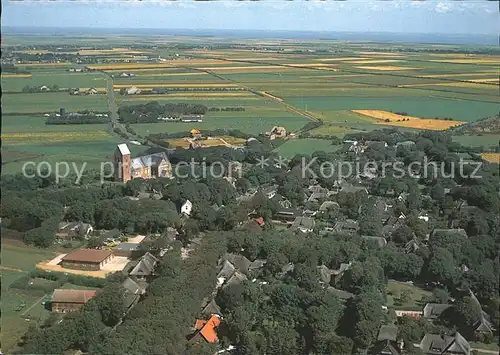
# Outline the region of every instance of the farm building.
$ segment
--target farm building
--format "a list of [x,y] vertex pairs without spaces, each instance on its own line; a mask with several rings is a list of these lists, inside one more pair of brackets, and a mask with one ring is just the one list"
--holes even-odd
[[51,305],[52,312],[63,313],[75,311],[81,307],[93,297],[96,295],[97,291],[95,290],[88,290],[66,289],[55,289],[52,294]]
[[115,174],[115,179],[118,181],[126,182],[132,179],[137,178],[148,179],[158,177],[170,177],[172,174],[172,168],[166,153],[162,152],[133,158],[131,158],[130,150],[126,144],[119,144],[114,154]]
[[272,140],[278,138],[285,138],[286,136],[286,129],[283,127],[274,126],[271,130],[271,131],[265,133],[265,136]]
[[191,136],[196,139],[199,138],[203,137],[202,136],[201,132],[197,129],[192,129],[190,132]]
[[102,266],[110,262],[114,255],[108,250],[81,249],[65,255],[61,260],[61,263],[64,268],[74,269],[89,270],[101,270]]

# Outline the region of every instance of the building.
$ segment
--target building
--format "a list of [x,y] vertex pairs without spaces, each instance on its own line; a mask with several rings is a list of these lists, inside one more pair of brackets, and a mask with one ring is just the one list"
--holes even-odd
[[396,317],[401,317],[405,316],[406,317],[410,317],[418,319],[422,316],[423,312],[419,311],[405,310],[395,310]]
[[93,228],[90,224],[86,223],[78,222],[60,222],[58,228],[56,235],[57,237],[65,239],[71,239],[80,236],[87,236],[93,232]]
[[376,345],[371,353],[375,355],[400,355],[402,348],[402,342],[398,342],[397,340],[398,326],[392,325],[382,325],[379,331]]
[[315,226],[315,222],[313,218],[300,216],[295,218],[290,228],[295,230],[299,230],[303,233],[313,232]]
[[112,253],[116,256],[120,256],[135,259],[141,256],[144,252],[141,244],[135,243],[120,243],[112,249]]
[[52,312],[63,313],[75,311],[81,307],[93,297],[96,295],[97,291],[95,290],[87,290],[65,289],[55,289],[53,292],[51,302],[51,308]]
[[129,275],[134,276],[140,279],[145,278],[154,274],[154,270],[159,260],[149,252],[146,252],[141,258],[137,264],[132,270]]
[[265,136],[272,140],[278,138],[285,138],[286,136],[286,130],[284,127],[274,126],[271,130],[271,131],[265,133]]
[[159,177],[172,177],[172,168],[166,152],[160,152],[135,158],[131,158],[130,150],[126,144],[119,144],[116,149],[114,155],[114,166],[115,180],[126,183],[126,182],[135,178],[140,178],[147,179]]
[[192,129],[190,132],[190,133],[192,137],[192,138],[197,139],[201,138],[202,136],[201,131],[197,129]]
[[180,210],[181,214],[183,214],[187,216],[191,216],[190,215],[192,211],[193,204],[188,200],[186,200],[181,206]]
[[435,320],[439,318],[443,312],[444,312],[451,307],[453,306],[449,304],[427,303],[424,308],[423,311],[423,317],[429,320]]
[[218,343],[219,340],[217,336],[216,329],[221,323],[221,317],[217,314],[212,314],[208,320],[196,320],[195,327],[194,327],[196,332],[190,341],[197,341],[201,337],[210,343]]
[[141,90],[134,86],[133,87],[127,88],[125,91],[127,95],[131,95],[140,94],[141,92]]
[[426,334],[422,340],[419,346],[423,353],[429,355],[446,355],[450,354],[457,355],[471,355],[471,349],[470,345],[464,337],[460,333],[456,332],[454,336],[441,335],[437,334]]
[[103,266],[110,262],[114,256],[109,250],[81,249],[68,254],[64,256],[61,260],[62,267],[72,269],[89,270],[94,271],[101,270]]

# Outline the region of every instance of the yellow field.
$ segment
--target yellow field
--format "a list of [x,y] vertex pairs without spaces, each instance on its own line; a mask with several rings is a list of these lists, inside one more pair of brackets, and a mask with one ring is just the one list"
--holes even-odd
[[404,57],[406,56],[400,53],[388,52],[372,52],[360,51],[362,52],[357,52],[361,55],[368,56],[372,56],[372,55],[376,56],[387,57]]
[[483,159],[491,163],[493,163],[500,164],[500,153],[482,153],[481,155]]
[[432,60],[429,61],[433,62],[453,63],[466,64],[496,64],[500,65],[500,58],[465,58],[461,59],[448,59]]
[[145,89],[161,87],[191,87],[206,88],[217,87],[221,88],[228,87],[234,88],[239,86],[236,84],[227,83],[221,84],[209,84],[211,83],[203,84],[189,84],[179,83],[157,84],[134,84],[116,84],[112,87],[117,88],[128,88],[133,86],[138,88]]
[[368,59],[370,60],[351,61],[350,60],[349,64],[373,64],[384,63],[388,63],[401,62],[401,60],[389,59],[372,59],[374,60]]
[[420,69],[422,68],[408,67],[386,66],[361,66],[356,68],[370,70],[389,71],[395,71],[414,70]]
[[[437,86],[462,87],[484,88],[491,88],[489,89],[495,88],[495,86],[490,84],[486,84],[476,83],[472,81],[468,81],[470,82],[444,82],[436,83],[416,84],[412,84],[400,85],[397,87],[416,87]],[[494,80],[498,81],[498,78]]]
[[136,63],[114,63],[110,64],[106,64],[92,65],[86,66],[90,69],[97,70],[104,70],[108,69],[110,70],[117,69],[115,70],[126,69],[130,69],[153,68],[169,68],[173,67],[170,64],[164,63],[142,64]]
[[[254,96],[249,92],[244,91],[240,92],[175,92],[164,95],[144,95],[143,97],[147,98],[151,100],[156,99],[164,99],[170,97],[191,97],[189,96],[198,97],[241,97]],[[131,95],[127,97],[133,97]]]
[[2,73],[1,76],[3,78],[30,78],[33,76],[30,74],[20,74]]
[[[152,74],[153,75],[156,77],[157,76],[194,76],[205,75],[209,75],[208,73],[204,72],[177,72],[175,73],[160,73]],[[136,73],[136,77],[147,76],[151,76],[151,74],[148,74],[147,73],[145,74],[141,74],[137,75]]]
[[489,78],[485,79],[475,79],[467,80],[471,82],[488,83],[499,83],[500,81],[500,79],[498,78]]
[[278,69],[283,68],[283,67],[276,65],[257,65],[253,66],[235,66],[207,67],[201,67],[197,69],[206,70],[229,71],[234,70],[245,70],[245,71],[257,69]]
[[422,75],[422,77],[428,78],[432,78],[437,77],[435,78],[446,77],[444,78],[451,77],[456,77],[481,76],[485,76],[498,75],[498,73],[488,72],[474,72],[472,73],[459,73],[449,74],[445,73],[441,74],[436,74]]
[[338,58],[321,58],[317,60],[322,61],[345,61],[362,60],[368,60],[372,58],[354,57],[340,57]]
[[106,50],[100,50],[84,49],[77,52],[78,54],[83,55],[96,55],[117,54],[131,54],[129,55],[138,54],[148,54],[152,52],[146,51],[140,51],[132,50],[125,48],[112,48],[114,49]]
[[19,133],[15,132],[11,133],[2,133],[1,137],[4,143],[8,145],[17,145],[40,144],[46,144],[71,141],[87,141],[100,140],[104,138],[108,138],[111,136],[105,131],[90,131],[88,132],[27,132]]
[[[445,130],[449,128],[467,123],[462,121],[451,121],[428,119],[411,116],[406,116],[395,114],[391,112],[380,110],[353,110],[351,111],[364,116],[377,119],[377,124],[410,128],[430,130]],[[389,119],[389,123],[385,121]]]
[[299,76],[299,78],[304,79],[313,79],[332,78],[337,78],[356,77],[364,77],[367,75],[365,74],[347,74],[341,75],[343,74],[337,75],[319,75]]

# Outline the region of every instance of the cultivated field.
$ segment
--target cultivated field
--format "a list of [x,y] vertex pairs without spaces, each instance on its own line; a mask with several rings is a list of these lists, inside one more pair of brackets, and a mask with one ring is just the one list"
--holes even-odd
[[448,121],[433,119],[429,119],[398,114],[386,111],[378,110],[353,110],[353,112],[368,117],[377,119],[377,124],[379,124],[409,128],[428,130],[443,130],[467,123],[468,122],[457,121]]
[[[414,46],[378,43],[349,43],[323,40],[313,41],[248,40],[246,46],[237,41],[211,38],[212,49],[204,49],[206,40],[194,37],[175,37],[164,39],[114,36],[107,38],[72,37],[72,45],[80,46],[67,51],[91,62],[75,64],[63,60],[58,63],[30,62],[16,65],[22,73],[1,73],[2,91],[4,173],[19,170],[23,162],[32,159],[83,161],[96,169],[102,161],[109,160],[115,145],[123,140],[106,125],[88,125],[46,126],[41,113],[54,112],[63,106],[67,111],[84,110],[108,111],[108,95],[69,96],[68,92],[29,93],[21,92],[25,87],[56,86],[60,90],[71,88],[113,88],[116,106],[122,106],[157,101],[161,103],[194,103],[217,109],[232,107],[245,108],[239,111],[211,110],[199,124],[171,122],[132,124],[133,130],[143,137],[153,133],[187,132],[193,128],[204,130],[223,129],[237,129],[250,134],[265,132],[275,125],[283,126],[290,132],[297,132],[308,122],[319,119],[324,123],[308,133],[315,137],[343,136],[348,133],[378,129],[386,125],[414,131],[423,129],[440,130],[465,122],[470,122],[497,114],[500,101],[498,94],[498,67],[500,55],[469,55],[466,48],[451,45],[445,48],[456,53],[435,53],[435,47],[419,46],[420,52],[414,51]],[[21,51],[11,45],[22,44],[30,46],[22,51],[29,54],[50,54],[45,45],[64,45],[65,38],[37,37],[24,36],[4,38],[5,50]],[[306,151],[331,148],[316,141],[298,139],[283,145],[285,152]],[[120,95],[118,90],[135,86],[141,90],[164,89],[166,94],[142,95]],[[476,145],[475,139],[458,136],[455,140]],[[395,112],[405,112],[409,116],[401,117],[387,116]],[[80,68],[84,72],[70,72],[69,68]],[[256,49],[255,46],[265,46],[266,50]],[[186,142],[174,142],[184,147]],[[133,147],[143,151],[148,147]],[[135,74],[124,77],[122,73]]]

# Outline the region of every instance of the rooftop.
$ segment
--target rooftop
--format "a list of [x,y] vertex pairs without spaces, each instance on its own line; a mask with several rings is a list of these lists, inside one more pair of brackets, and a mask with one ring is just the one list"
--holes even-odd
[[118,149],[122,155],[129,155],[131,154],[129,149],[127,145],[128,144],[118,144],[117,149],[118,147]]
[[65,261],[89,262],[95,263],[99,263],[109,257],[112,253],[108,250],[84,249],[80,249],[66,255],[60,260]]
[[63,303],[85,303],[89,300],[96,295],[97,291],[95,290],[88,290],[66,289],[54,289],[52,296],[52,302]]

